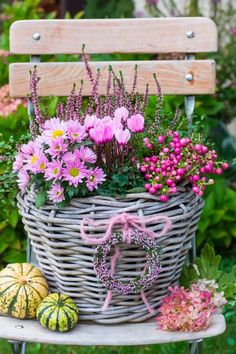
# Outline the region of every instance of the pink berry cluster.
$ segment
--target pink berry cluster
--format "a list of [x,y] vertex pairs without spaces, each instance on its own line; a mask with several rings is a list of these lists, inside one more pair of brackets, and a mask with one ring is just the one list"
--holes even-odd
[[[212,178],[208,179],[207,174],[221,174],[223,170],[228,168],[228,164],[216,161],[218,157],[215,150],[211,150],[200,143],[193,144],[195,143],[188,137],[181,138],[179,133],[176,131],[169,131],[164,135],[160,135],[157,137],[158,153],[154,155],[146,157],[140,167],[140,171],[144,174],[144,177],[147,181],[144,188],[151,194],[160,194],[160,201],[165,202],[169,201],[169,195],[177,192],[177,187],[180,182],[187,182],[191,183],[193,192],[197,195],[202,196],[206,186],[215,183]],[[145,147],[149,150],[153,150],[155,145],[152,141],[151,143],[148,137],[143,139]]]

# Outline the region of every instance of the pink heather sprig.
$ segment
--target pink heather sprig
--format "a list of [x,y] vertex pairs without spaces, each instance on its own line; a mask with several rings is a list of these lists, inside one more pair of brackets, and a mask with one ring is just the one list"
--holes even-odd
[[216,308],[214,304],[211,292],[206,290],[200,290],[198,286],[194,284],[189,290],[182,287],[175,286],[169,288],[171,294],[164,298],[162,305],[160,308],[160,316],[157,317],[157,321],[161,329],[167,331],[176,331],[193,332],[206,329],[210,324],[211,315],[213,314]]
[[37,75],[37,70],[35,65],[34,68],[32,72],[31,71],[30,83],[30,87],[31,99],[34,106],[35,116],[35,120],[39,128],[41,128],[45,121],[45,117],[43,115],[40,107],[39,102],[37,87],[39,80],[40,80],[38,76]]
[[[152,194],[160,194],[160,200],[164,202],[168,201],[170,195],[177,192],[178,185],[182,182],[189,182],[192,186],[192,191],[197,195],[202,196],[206,186],[214,183],[214,179],[206,177],[209,174],[215,174],[220,175],[224,169],[228,169],[228,164],[217,161],[218,156],[215,150],[209,150],[209,148],[199,143],[195,145],[189,137],[181,138],[178,132],[169,131],[166,135],[161,135],[157,136],[157,142],[159,146],[159,153],[144,158],[139,170],[144,174],[144,178],[148,181],[145,185],[146,190]],[[144,138],[144,144],[148,150],[152,150],[154,147],[148,138]]]

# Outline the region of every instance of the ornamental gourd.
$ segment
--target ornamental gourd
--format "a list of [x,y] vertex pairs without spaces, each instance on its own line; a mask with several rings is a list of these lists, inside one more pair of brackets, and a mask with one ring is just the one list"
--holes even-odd
[[39,304],[48,294],[48,284],[41,271],[31,264],[27,263],[16,263],[14,264],[10,264],[0,272],[0,314],[10,316],[21,319],[36,318],[36,311]]
[[68,295],[62,294],[52,293],[43,300],[40,304],[37,310],[37,318],[42,326],[51,330],[56,331],[62,332],[66,332],[72,329],[77,324],[78,320],[78,309],[75,303]]

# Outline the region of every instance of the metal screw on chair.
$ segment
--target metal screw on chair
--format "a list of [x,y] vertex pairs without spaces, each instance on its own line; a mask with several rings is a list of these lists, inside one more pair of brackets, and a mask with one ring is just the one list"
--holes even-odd
[[186,80],[190,82],[191,81],[193,81],[193,75],[189,73],[186,75]]
[[39,33],[34,33],[33,35],[33,39],[37,41],[40,40],[41,36]]
[[22,325],[15,325],[15,328],[18,329],[23,329],[25,327]]
[[192,31],[187,31],[186,34],[187,37],[190,38],[194,38],[194,32]]

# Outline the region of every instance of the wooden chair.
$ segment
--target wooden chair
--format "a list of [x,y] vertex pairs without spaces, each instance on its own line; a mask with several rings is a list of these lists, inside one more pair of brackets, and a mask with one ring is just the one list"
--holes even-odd
[[[134,66],[137,62],[139,75],[137,88],[140,92],[144,92],[146,83],[150,83],[150,93],[156,93],[156,88],[152,76],[155,71],[164,94],[179,95],[185,95],[185,106],[187,115],[190,120],[194,107],[194,95],[201,94],[213,94],[215,89],[215,64],[213,60],[195,60],[194,53],[213,52],[217,50],[217,33],[215,25],[212,21],[206,18],[150,18],[146,19],[74,20],[43,20],[21,21],[15,22],[10,28],[10,49],[13,54],[30,54],[30,63],[15,63],[10,65],[10,94],[14,97],[29,97],[29,70],[37,63],[38,73],[41,78],[39,85],[39,96],[64,96],[69,94],[72,88],[72,84],[86,77],[84,65],[79,62],[54,63],[50,62],[40,63],[40,55],[59,54],[79,54],[84,43],[87,53],[171,53],[176,52],[185,54],[185,60],[173,60],[97,62],[92,63],[93,68],[101,67],[101,78],[100,93],[104,95],[106,87],[107,71],[108,65],[112,64],[115,73],[122,69],[127,87],[131,89]],[[190,354],[200,353],[202,339],[220,334],[226,329],[223,315],[214,315],[210,329],[196,333],[168,332],[158,331],[153,321],[145,323],[108,326],[95,324],[80,324],[71,332],[62,334],[54,333],[44,329],[35,321],[23,321],[11,318],[0,318],[1,337],[9,340],[13,345],[14,353],[25,353],[26,342],[35,342],[74,345],[135,345],[172,342],[179,341],[190,341]],[[84,95],[89,94],[91,86],[88,80],[84,80]],[[29,114],[33,114],[32,105],[29,100]]]

